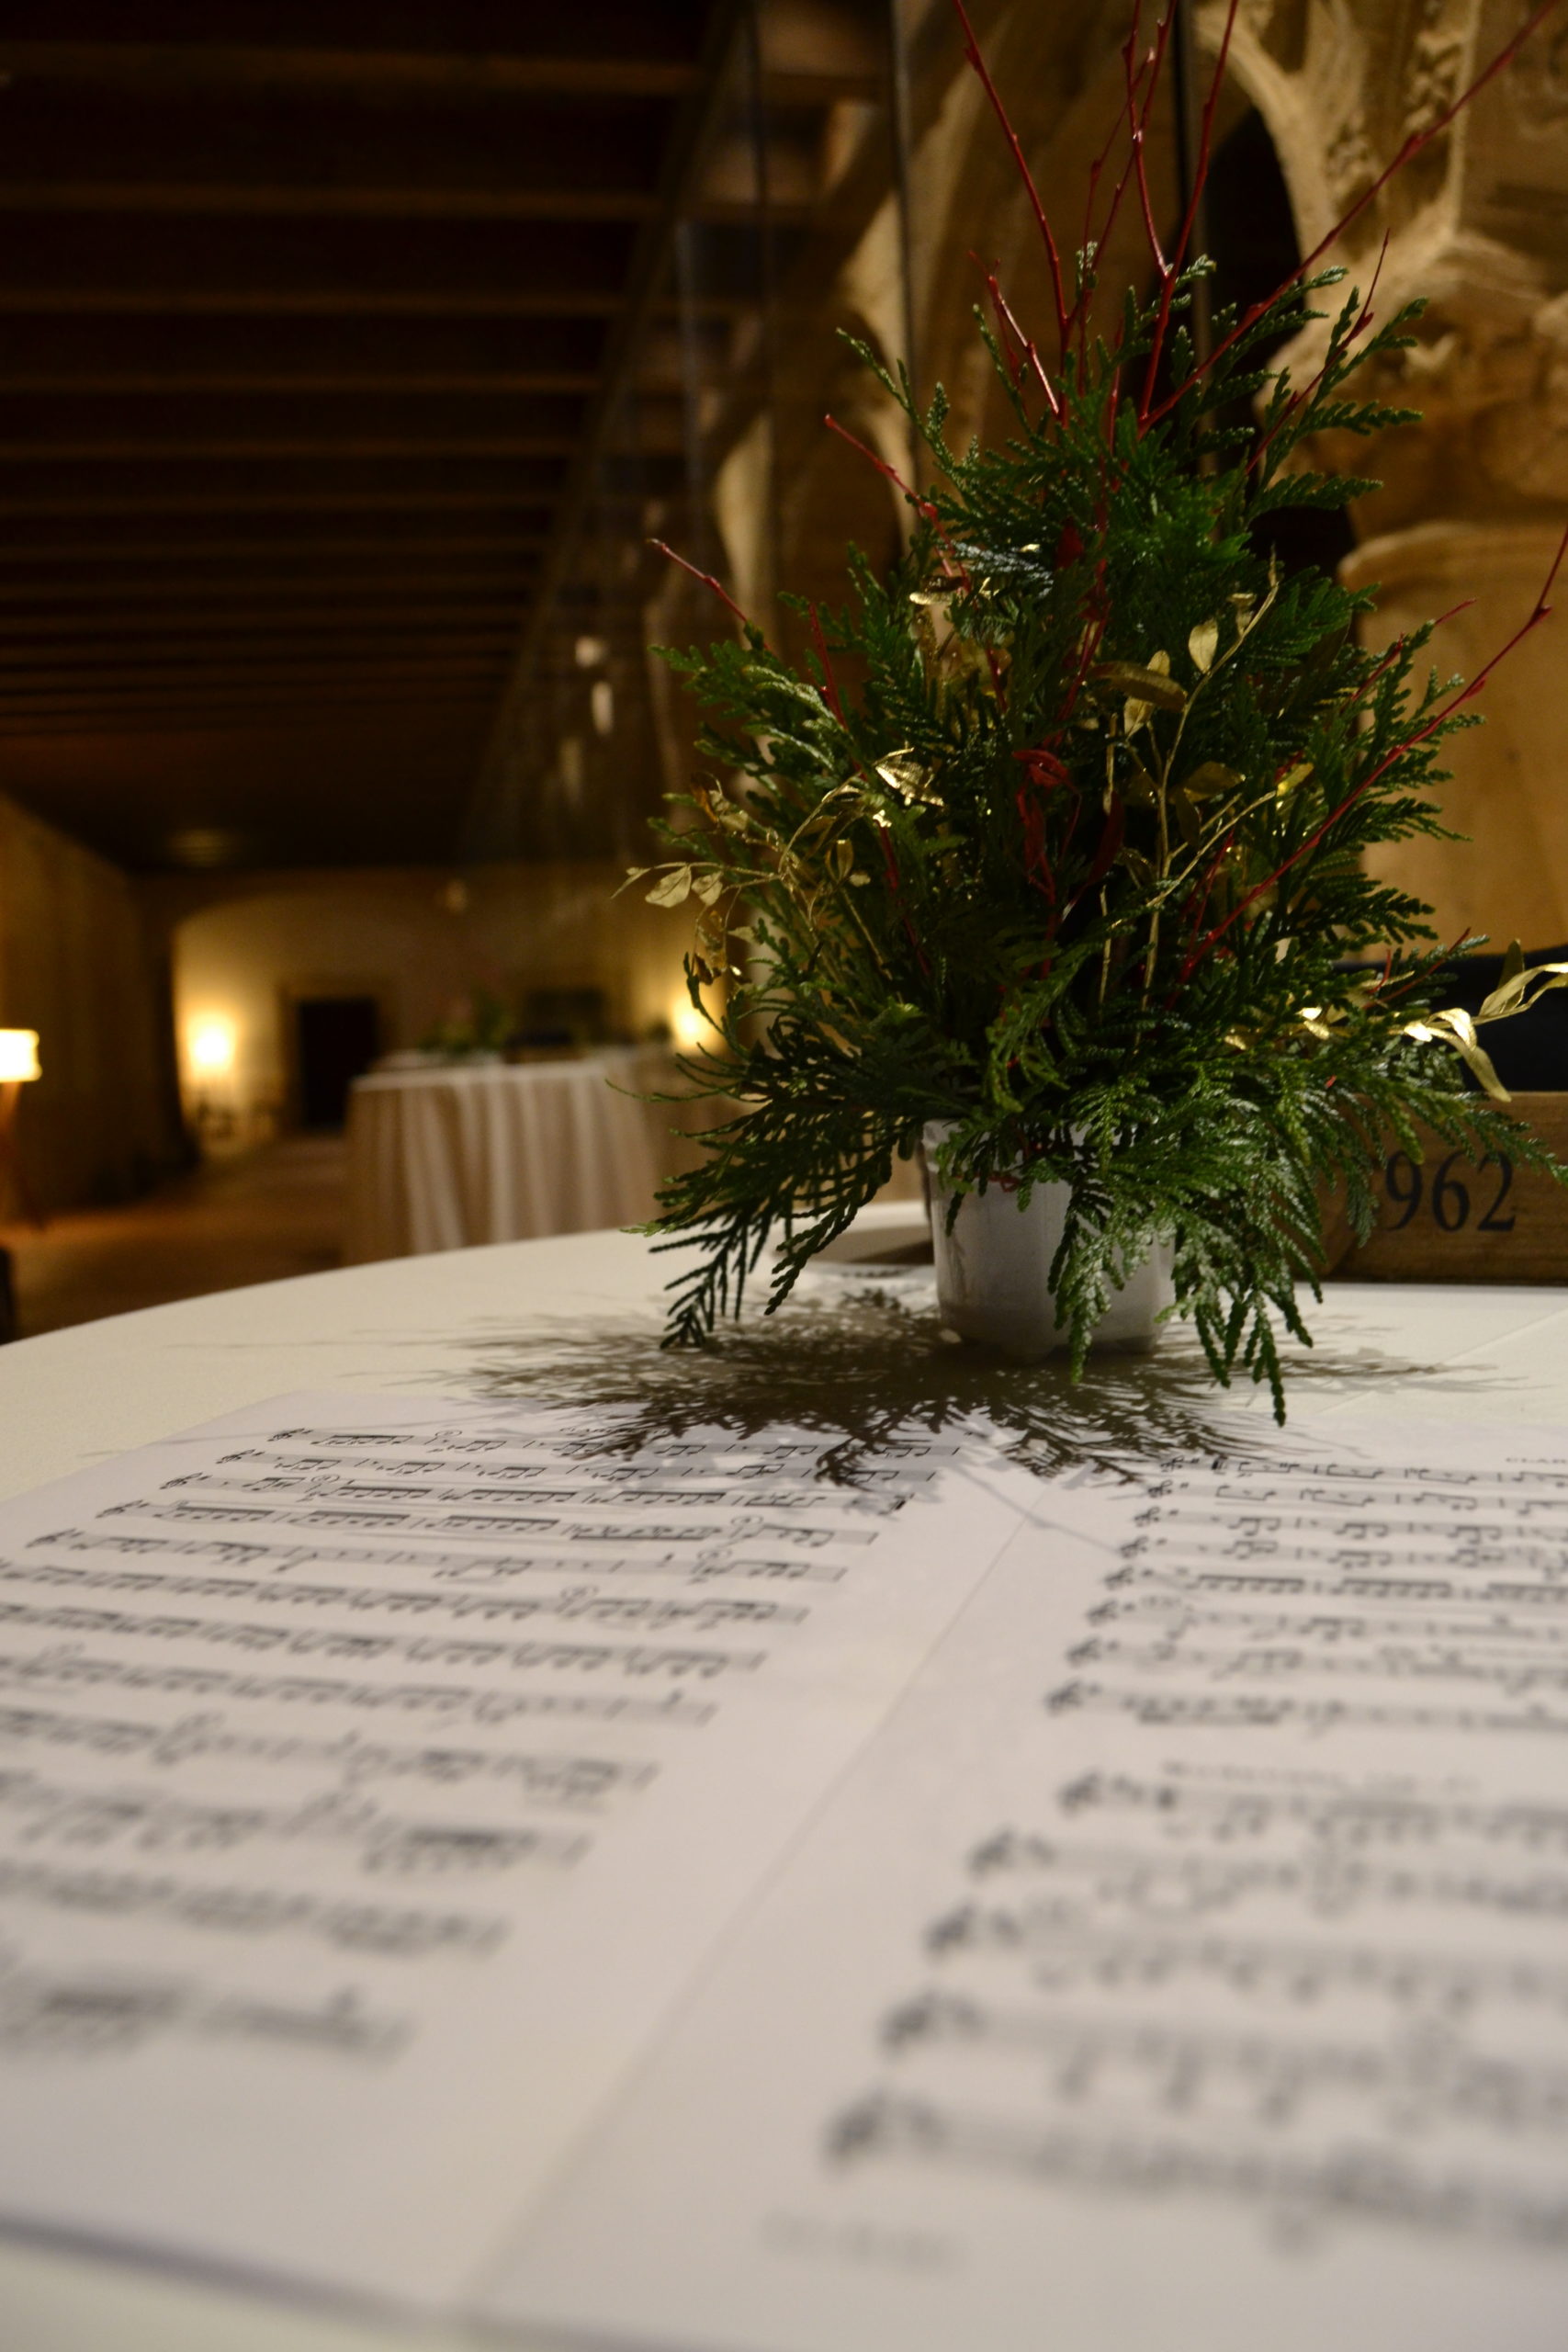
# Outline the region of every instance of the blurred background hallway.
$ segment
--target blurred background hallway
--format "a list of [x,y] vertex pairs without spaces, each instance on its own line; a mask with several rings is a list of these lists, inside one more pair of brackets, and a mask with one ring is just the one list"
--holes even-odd
[[341,1136],[299,1136],[263,1145],[232,1159],[207,1163],[130,1203],[57,1213],[41,1230],[17,1221],[0,1227],[0,1244],[11,1256],[17,1338],[30,1337],[104,1317],[219,1290],[324,1271],[341,1262],[345,1147]]

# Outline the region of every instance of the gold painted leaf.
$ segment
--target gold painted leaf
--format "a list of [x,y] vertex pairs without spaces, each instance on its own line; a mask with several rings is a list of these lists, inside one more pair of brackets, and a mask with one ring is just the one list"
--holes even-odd
[[706,869],[694,874],[692,887],[694,893],[705,906],[712,906],[721,895],[726,886],[724,875],[716,869]]
[[1234,793],[1240,788],[1242,779],[1236,773],[1218,762],[1205,760],[1183,780],[1183,787],[1190,798],[1196,802]]
[[671,870],[647,894],[647,902],[660,907],[672,907],[682,903],[690,894],[693,883],[692,868],[688,865],[680,865]]
[[875,772],[906,804],[929,803],[942,805],[932,790],[933,772],[909,750],[897,750],[875,763]]
[[1434,1012],[1428,1021],[1416,1020],[1404,1024],[1402,1034],[1419,1043],[1441,1042],[1457,1051],[1492,1100],[1506,1102],[1513,1099],[1503,1085],[1489,1057],[1477,1039],[1472,1016],[1461,1008],[1449,1008]]
[[1186,707],[1186,692],[1168,675],[1168,655],[1162,652],[1152,657],[1149,667],[1116,661],[1096,664],[1091,674],[1096,682],[1141,702],[1178,714]]
[[1188,650],[1198,670],[1206,673],[1213,664],[1218,648],[1219,631],[1217,620],[1211,619],[1194,628],[1188,637]]

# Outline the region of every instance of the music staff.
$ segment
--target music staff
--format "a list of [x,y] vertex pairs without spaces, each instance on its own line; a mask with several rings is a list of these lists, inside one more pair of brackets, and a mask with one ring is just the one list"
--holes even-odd
[[124,2053],[168,2034],[247,2041],[276,2050],[294,2050],[359,2062],[384,2062],[397,2055],[413,2037],[413,2022],[406,2016],[376,2013],[352,1987],[337,1990],[315,2004],[240,1994],[212,1994],[178,1980],[19,1967],[0,1961],[0,2052],[21,2052],[31,2058],[70,2058]]
[[1399,2149],[1302,2151],[1258,2139],[1204,2145],[1174,2134],[1049,2123],[879,2092],[857,2101],[834,2118],[825,2137],[829,2159],[841,2163],[876,2158],[938,2164],[1128,2197],[1179,2194],[1214,2197],[1276,2214],[1297,2228],[1303,2220],[1382,2222],[1443,2239],[1479,2238],[1512,2245],[1561,2250],[1568,2245],[1568,2195],[1473,2171],[1430,2167]]
[[250,1882],[216,1884],[123,1870],[75,1867],[0,1860],[0,1900],[121,1919],[154,1916],[190,1928],[257,1937],[295,1934],[382,1958],[417,1960],[443,1951],[479,1958],[498,1949],[509,1931],[506,1920],[497,1915],[432,1911],[417,1905],[345,1900]]
[[[0,1653],[0,1686],[59,1683],[71,1688],[107,1686],[193,1697],[269,1701],[282,1705],[344,1706],[352,1709],[426,1713],[498,1726],[525,1715],[551,1713],[656,1722],[682,1714],[701,1723],[712,1713],[677,1689],[661,1699],[637,1702],[625,1696],[401,1683],[357,1682],[344,1677],[254,1676],[217,1668],[145,1664],[132,1657],[94,1657],[64,1645],[58,1649],[20,1656]],[[619,1665],[629,1674],[662,1668],[675,1674],[711,1671],[711,1653],[629,1651],[618,1654],[607,1645],[546,1645],[539,1661],[565,1669]]]
[[1568,2015],[1568,1969],[1462,1949],[1254,1936],[1225,1931],[1185,1934],[1168,1925],[1089,1924],[1051,1904],[1006,1906],[964,1902],[929,1924],[922,1941],[932,1960],[998,1958],[1026,1962],[1029,1982],[1045,1991],[1143,1991],[1188,1984],[1219,1986],[1228,1995],[1306,2007],[1337,1995],[1369,1996],[1399,2010],[1464,2016],[1492,2003],[1504,2011],[1535,2006]]
[[[571,1811],[599,1812],[613,1801],[650,1785],[661,1768],[654,1762],[556,1753],[384,1741],[354,1731],[324,1736],[242,1727],[219,1710],[161,1721],[136,1721],[49,1708],[0,1705],[0,1741],[13,1746],[76,1748],[89,1753],[134,1758],[144,1766],[166,1770],[205,1759],[321,1770],[349,1788],[379,1779],[409,1779],[443,1789],[486,1781],[528,1805]],[[705,1719],[697,1710],[672,1711],[661,1702],[660,1724],[690,1727]]]
[[52,1782],[28,1771],[0,1772],[0,1816],[16,1820],[17,1846],[55,1843],[96,1850],[124,1843],[137,1852],[228,1853],[259,1842],[345,1844],[363,1871],[402,1876],[432,1876],[457,1871],[506,1871],[525,1863],[570,1869],[589,1849],[582,1834],[469,1821],[430,1822],[392,1813],[373,1799],[331,1793],[281,1805],[220,1804],[135,1790]]

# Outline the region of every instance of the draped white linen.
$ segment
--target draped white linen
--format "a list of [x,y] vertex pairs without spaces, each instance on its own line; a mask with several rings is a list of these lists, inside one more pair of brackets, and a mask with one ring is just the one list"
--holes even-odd
[[350,1103],[345,1261],[353,1263],[634,1224],[653,1215],[658,1177],[647,1109],[622,1089],[639,1083],[630,1056],[564,1063],[381,1071],[355,1081]]

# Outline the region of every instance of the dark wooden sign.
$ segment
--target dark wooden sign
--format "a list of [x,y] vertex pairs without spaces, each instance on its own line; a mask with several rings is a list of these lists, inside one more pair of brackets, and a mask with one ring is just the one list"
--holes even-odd
[[[1424,1156],[1419,1159],[1394,1147],[1384,1156],[1378,1184],[1381,1204],[1379,1224],[1366,1243],[1357,1248],[1341,1211],[1325,1216],[1325,1250],[1332,1276],[1357,1280],[1502,1283],[1568,1283],[1568,1187],[1522,1165],[1506,1152],[1487,1155],[1479,1163],[1438,1137],[1424,1137]],[[1519,1093],[1513,1097],[1509,1114],[1531,1128],[1562,1159],[1568,1163],[1568,1093]]]

